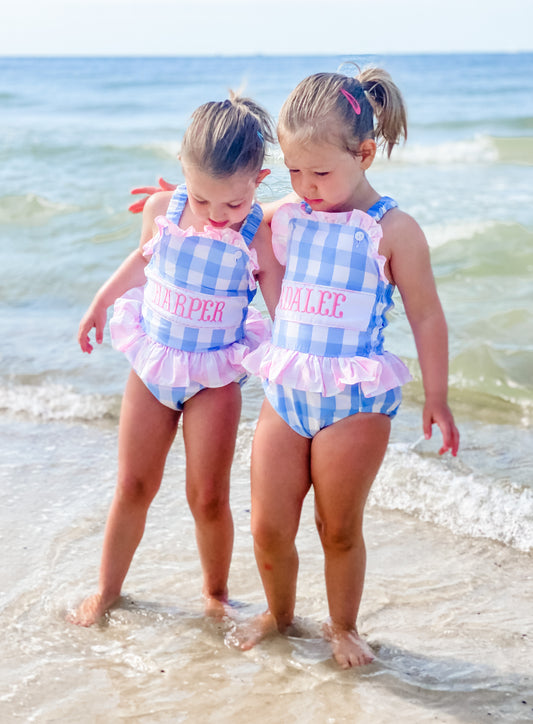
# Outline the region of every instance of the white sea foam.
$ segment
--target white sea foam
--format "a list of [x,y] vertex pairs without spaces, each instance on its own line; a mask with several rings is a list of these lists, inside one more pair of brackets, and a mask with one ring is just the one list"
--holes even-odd
[[495,163],[498,159],[498,150],[489,136],[478,135],[471,139],[450,141],[434,145],[424,145],[410,142],[395,149],[391,157],[390,161],[398,163],[407,163],[411,165],[439,165],[489,163]]
[[44,421],[62,421],[75,420],[96,421],[113,414],[115,406],[114,398],[96,394],[83,395],[75,391],[71,387],[52,383],[37,386],[20,384],[0,387],[0,412],[5,413],[20,415],[33,420]]
[[[388,158],[383,150],[378,151],[375,162],[376,167],[386,164],[405,164],[421,166],[438,166],[459,164],[496,163],[499,157],[498,150],[494,142],[489,136],[477,134],[474,138],[450,141],[437,144],[422,144],[409,141],[394,148],[392,155]],[[276,164],[283,165],[283,152],[279,146],[275,146],[268,157]]]
[[424,229],[428,242],[431,248],[436,248],[442,246],[451,241],[459,239],[465,240],[470,239],[477,235],[486,233],[491,229],[497,226],[497,222],[477,219],[469,221],[459,220],[455,222],[446,223],[445,225],[439,224],[425,224]]
[[460,535],[489,538],[526,552],[533,550],[533,488],[479,477],[470,472],[466,473],[453,463],[445,464],[442,459],[431,457],[422,457],[410,446],[396,442],[390,446],[386,459],[371,493],[371,503],[390,510],[400,510],[415,516],[421,520],[434,523]]
[[19,223],[22,217],[26,226],[42,224],[57,215],[76,212],[78,208],[72,205],[62,202],[52,201],[44,196],[32,193],[21,195],[6,195],[0,198],[0,223]]
[[[523,551],[533,551],[533,488],[475,473],[461,466],[458,461],[419,453],[415,446],[394,442],[390,447],[381,470],[371,492],[370,503],[386,509],[403,511],[421,520],[435,523],[459,535],[490,538]],[[38,422],[94,422],[118,417],[119,397],[80,393],[68,386],[52,383],[46,383],[39,386],[21,384],[0,388],[0,412]],[[241,469],[243,478],[247,479],[251,445],[255,425],[246,413],[241,422],[235,458],[236,473]]]

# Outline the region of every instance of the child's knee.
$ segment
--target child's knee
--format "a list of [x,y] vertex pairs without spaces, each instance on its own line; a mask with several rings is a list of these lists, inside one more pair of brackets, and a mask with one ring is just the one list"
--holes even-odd
[[116,497],[120,503],[127,505],[148,508],[160,487],[160,482],[149,481],[134,475],[128,475],[126,474],[119,477],[116,490]]
[[201,491],[196,491],[188,495],[189,506],[194,517],[197,522],[212,522],[220,519],[227,515],[229,511],[229,497],[225,490],[218,490],[215,486],[209,489]]
[[364,542],[361,528],[357,525],[340,523],[336,524],[326,524],[321,520],[317,527],[323,548],[328,550],[342,553],[353,549],[353,548],[364,544]]
[[276,551],[285,550],[293,545],[295,538],[295,534],[293,535],[287,527],[281,526],[274,521],[254,519],[252,522],[251,530],[255,545],[263,550]]

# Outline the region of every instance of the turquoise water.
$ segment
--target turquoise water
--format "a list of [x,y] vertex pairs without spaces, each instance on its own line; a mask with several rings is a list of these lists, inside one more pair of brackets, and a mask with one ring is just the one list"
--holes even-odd
[[[70,674],[71,704],[58,704],[43,682],[35,698],[30,684],[41,676],[47,635],[50,642],[48,688],[75,662],[90,673],[105,659],[106,671],[86,680],[107,690],[118,675],[121,702],[128,696],[127,679],[139,683],[156,664],[129,650],[128,635],[147,639],[144,646],[158,651],[172,626],[193,648],[174,651],[195,663],[194,646],[204,647],[208,660],[222,645],[216,682],[231,668],[228,685],[237,697],[238,673],[258,679],[266,692],[278,669],[288,676],[287,697],[300,691],[294,671],[307,670],[310,696],[325,688],[333,701],[340,691],[353,708],[350,678],[337,680],[318,644],[312,623],[325,614],[320,565],[311,515],[301,538],[311,564],[302,573],[303,615],[308,616],[309,635],[285,650],[282,641],[244,658],[224,648],[220,632],[207,629],[195,612],[197,564],[183,492],[183,457],[179,442],[168,471],[169,489],[154,510],[158,537],[150,538],[127,582],[135,603],[116,613],[116,626],[93,634],[65,629],[60,611],[95,585],[103,522],[114,483],[116,428],[127,363],[106,343],[88,358],[76,347],[77,324],[95,290],[137,243],[141,220],[128,212],[129,189],[163,177],[176,183],[183,179],[175,156],[193,108],[241,86],[275,115],[293,85],[310,72],[336,69],[345,57],[254,58],[80,59],[0,59],[0,259],[4,273],[0,280],[0,476],[6,492],[0,537],[6,560],[0,619],[11,643],[5,677],[11,692],[0,700],[7,717],[47,721],[68,719],[78,705],[89,707],[86,722],[101,716],[83,681]],[[458,460],[438,458],[436,442],[420,441],[422,393],[414,346],[399,298],[388,329],[388,347],[406,361],[416,378],[405,390],[405,403],[394,425],[392,445],[370,500],[370,561],[364,614],[369,638],[382,647],[384,667],[358,680],[361,722],[370,720],[373,687],[385,681],[396,705],[383,703],[374,721],[389,721],[387,712],[399,711],[406,721],[429,721],[436,710],[440,721],[481,721],[465,712],[478,705],[484,721],[490,706],[507,721],[525,721],[521,692],[533,690],[530,678],[516,679],[498,655],[490,672],[483,669],[484,649],[496,640],[522,673],[531,669],[531,652],[522,648],[531,632],[530,600],[533,535],[532,413],[533,404],[533,54],[355,57],[361,66],[373,60],[388,69],[404,93],[408,107],[409,139],[389,160],[377,159],[368,175],[379,192],[394,196],[421,224],[429,240],[435,274],[450,329],[450,398],[463,438]],[[238,530],[233,571],[235,595],[259,607],[263,596],[255,575],[247,511],[249,446],[263,393],[254,381],[246,387],[234,483]],[[442,551],[452,552],[457,568],[447,573],[455,582],[439,599],[437,580],[408,563],[421,557],[420,539],[442,567]],[[272,173],[259,191],[260,200],[273,200],[289,191],[289,179],[277,147],[267,161]],[[159,707],[153,721],[188,721],[196,710],[190,702],[178,720],[175,700],[152,682]],[[411,593],[391,594],[383,570],[395,579],[389,553],[395,545],[404,570],[402,580]],[[471,606],[486,611],[485,639],[459,617]],[[490,573],[495,563],[507,567],[506,600],[499,580]],[[484,682],[502,697],[466,696],[464,690],[481,691]],[[433,620],[434,635],[420,630],[420,617]],[[209,691],[208,675],[199,663],[195,671]],[[494,607],[479,593],[483,585],[493,592]],[[330,721],[352,721],[343,708]],[[225,712],[240,721],[240,706]],[[471,637],[448,633],[450,629],[470,631]],[[184,573],[192,591],[180,588]],[[379,611],[392,610],[386,625]],[[403,616],[407,627],[392,625]]]

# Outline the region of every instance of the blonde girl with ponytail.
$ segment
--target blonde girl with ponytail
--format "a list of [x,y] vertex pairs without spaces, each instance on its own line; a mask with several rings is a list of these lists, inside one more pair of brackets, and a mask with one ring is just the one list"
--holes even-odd
[[265,394],[252,449],[252,527],[256,558],[269,608],[240,632],[240,646],[247,650],[273,631],[286,632],[294,620],[298,558],[295,542],[303,501],[312,486],[314,490],[316,523],[324,553],[329,619],[323,628],[335,660],[343,668],[369,664],[375,656],[370,646],[358,633],[357,620],[365,576],[364,506],[386,451],[393,417],[400,406],[402,385],[411,378],[403,362],[384,347],[384,332],[395,289],[399,289],[416,343],[424,387],[423,432],[428,439],[435,423],[444,438],[440,453],[458,454],[459,434],[447,402],[448,353],[447,328],[431,268],[428,245],[420,226],[388,196],[382,196],[366,178],[380,145],[389,157],[395,145],[407,135],[406,112],[402,95],[386,71],[369,67],[353,77],[337,73],[319,73],[304,79],[288,97],[279,116],[278,137],[298,202],[281,205],[272,218],[272,243],[277,259],[286,267],[271,340],[263,343],[245,359],[245,367],[262,378]]

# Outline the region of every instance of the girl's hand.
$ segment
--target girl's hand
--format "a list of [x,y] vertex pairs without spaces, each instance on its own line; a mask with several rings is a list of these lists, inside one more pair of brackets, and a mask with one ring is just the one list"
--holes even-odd
[[443,440],[443,444],[439,451],[440,456],[449,450],[454,458],[458,453],[460,434],[454,422],[453,416],[447,404],[436,405],[426,402],[423,413],[423,429],[425,438],[430,439],[432,435],[432,425],[437,424],[441,432]]
[[103,333],[107,319],[107,309],[97,305],[91,305],[82,319],[79,326],[77,339],[82,351],[89,354],[93,351],[93,347],[90,341],[89,334],[92,329],[95,328],[95,340],[97,344],[101,344],[103,340]]
[[130,191],[131,194],[148,194],[144,198],[131,204],[128,208],[129,211],[133,213],[139,213],[143,210],[147,200],[151,196],[155,193],[162,191],[174,191],[177,187],[177,185],[171,184],[160,177],[158,181],[159,186],[148,186],[135,188]]

